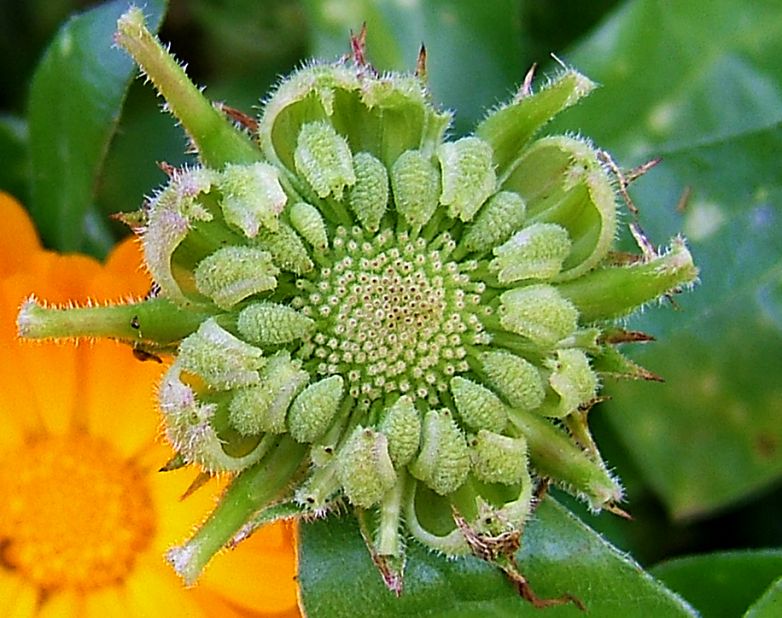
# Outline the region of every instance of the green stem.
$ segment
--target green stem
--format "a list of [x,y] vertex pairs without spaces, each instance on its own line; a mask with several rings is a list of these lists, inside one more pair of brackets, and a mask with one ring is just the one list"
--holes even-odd
[[334,222],[345,227],[349,231],[354,224],[354,219],[342,203],[333,198],[329,197],[324,201],[328,204],[332,211],[333,215],[332,215]]
[[430,243],[436,234],[444,229],[441,225],[444,214],[442,208],[438,208],[435,212],[430,220],[426,224],[421,232],[421,236]]
[[569,439],[566,434],[536,413],[515,408],[510,410],[509,419],[521,432],[528,442],[531,460],[539,475],[551,477],[554,482],[563,484],[565,488],[586,498],[593,509],[598,510],[621,500],[623,492],[617,481],[613,479],[604,466],[594,460]]
[[210,559],[233,538],[236,533],[260,510],[271,503],[285,490],[300,466],[307,447],[285,436],[273,450],[261,461],[240,473],[229,486],[218,505],[194,536],[183,545],[170,550],[167,557],[187,585],[193,584]]
[[165,99],[173,114],[181,121],[199,152],[202,161],[208,166],[220,168],[227,163],[250,163],[263,159],[261,152],[246,135],[238,131],[211,103],[189,79],[183,69],[147,28],[142,10],[137,7],[133,7],[118,19],[115,41],[129,53]]
[[[492,346],[504,348],[513,353],[523,357],[533,363],[542,363],[543,359],[547,356],[547,351],[522,336],[502,330],[501,328],[487,327],[492,339]],[[474,348],[478,352],[484,351],[483,348]]]
[[336,459],[333,459],[324,466],[320,468],[318,468],[313,472],[303,488],[296,493],[296,501],[304,505],[309,512],[315,511],[323,509],[327,506],[329,499],[337,493],[342,486],[338,477],[338,465]]
[[378,533],[377,551],[380,556],[399,556],[403,553],[400,541],[400,527],[402,503],[405,488],[406,470],[400,470],[397,481],[394,486],[384,497],[380,506],[380,521]]
[[102,337],[119,339],[131,343],[151,343],[166,345],[180,340],[196,330],[201,322],[210,317],[209,312],[186,310],[166,299],[152,299],[132,304],[62,308],[50,308],[39,305],[33,298],[23,304],[17,319],[19,337],[35,339],[58,338]]
[[[470,276],[473,281],[481,281],[489,288],[498,288],[502,289],[512,287],[510,284],[501,284],[498,279],[497,275],[497,271],[493,270],[489,267],[490,261],[487,256],[487,259],[482,259],[478,261],[477,267],[470,272]],[[456,251],[458,252],[458,247]]]

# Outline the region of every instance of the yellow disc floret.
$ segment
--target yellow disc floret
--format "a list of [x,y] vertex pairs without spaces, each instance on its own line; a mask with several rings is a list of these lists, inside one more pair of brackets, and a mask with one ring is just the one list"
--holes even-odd
[[82,433],[63,436],[49,436],[33,441],[5,454],[0,466],[0,539],[3,562],[39,587],[46,589],[68,588],[89,589],[112,584],[122,580],[132,568],[135,558],[149,544],[154,526],[154,516],[148,489],[140,471],[100,440]]

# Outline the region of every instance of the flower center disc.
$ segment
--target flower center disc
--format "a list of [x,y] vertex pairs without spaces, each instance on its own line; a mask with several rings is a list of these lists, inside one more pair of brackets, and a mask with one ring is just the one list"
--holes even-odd
[[123,579],[132,567],[135,556],[148,545],[154,528],[154,516],[148,489],[140,472],[117,454],[106,443],[86,435],[73,434],[61,437],[45,437],[6,454],[0,466],[0,539],[3,563],[40,587],[47,589],[66,587],[83,589],[100,587]]
[[434,402],[439,401],[438,393],[447,390],[450,377],[467,369],[466,346],[481,342],[482,326],[476,314],[484,284],[471,282],[468,266],[447,259],[455,244],[446,233],[431,243],[419,238],[414,241],[403,234],[398,237],[385,230],[368,241],[360,229],[347,230],[339,228],[333,244],[333,263],[320,269],[320,278],[316,283],[300,282],[300,287],[310,293],[300,298],[301,310],[319,324],[311,346],[318,373],[326,375],[339,374],[347,379],[351,395],[366,404],[388,392],[397,391]]

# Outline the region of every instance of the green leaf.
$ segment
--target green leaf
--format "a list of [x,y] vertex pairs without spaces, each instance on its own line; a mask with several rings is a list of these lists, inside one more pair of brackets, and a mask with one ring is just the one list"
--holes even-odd
[[757,0],[748,12],[745,4],[734,0],[695,0],[672,3],[661,0],[632,0],[621,5],[611,18],[563,58],[602,86],[584,103],[563,114],[563,126],[582,129],[599,144],[607,146],[625,156],[642,157],[671,149],[718,141],[772,127],[782,120],[782,66],[777,60],[782,52],[782,8],[776,0]]
[[[60,250],[76,250],[83,247],[88,228],[84,220],[92,209],[95,187],[105,154],[118,119],[127,87],[134,71],[132,61],[121,51],[112,47],[117,19],[129,6],[128,0],[118,0],[106,3],[70,19],[60,30],[38,66],[32,82],[28,109],[32,179],[30,209],[45,244]],[[151,23],[157,27],[165,9],[166,0],[148,0],[146,7]]]
[[4,162],[0,168],[0,190],[10,193],[20,200],[25,201],[26,197],[27,177],[27,126],[22,120],[12,116],[0,116],[0,161]]
[[775,618],[782,614],[782,576],[772,584],[760,598],[760,599],[753,604],[744,615],[747,618]]
[[365,21],[367,28],[367,52],[369,61],[380,69],[412,71],[415,67],[419,48],[426,44],[428,81],[435,101],[444,107],[458,110],[456,130],[465,131],[482,118],[487,107],[510,98],[514,84],[520,83],[527,68],[522,62],[520,8],[520,0],[485,0],[481,2],[453,2],[449,0],[428,0],[424,2],[380,2],[376,0],[357,0],[350,2],[320,2],[316,0],[305,0],[304,5],[313,29],[312,55],[330,59],[349,52],[348,36],[351,31],[357,33]]
[[[654,567],[651,572],[667,585],[687,599],[701,614],[703,618],[732,618],[742,614],[782,572],[782,551],[778,550],[730,552],[685,557],[662,563]],[[779,581],[777,583],[777,604],[780,600]],[[754,614],[761,617],[765,614]]]
[[[398,598],[387,591],[374,567],[354,521],[346,516],[300,526],[299,578],[305,611],[310,618],[325,618],[359,614],[368,617],[399,616],[453,617],[458,616],[530,616],[551,618],[583,615],[575,606],[561,606],[540,610],[523,601],[502,574],[496,569],[474,558],[450,560],[428,552],[415,542],[409,542],[404,593]],[[540,505],[523,539],[523,548],[519,556],[519,567],[537,594],[544,597],[572,593],[586,605],[590,614],[603,618],[635,616],[696,616],[691,608],[553,500],[549,499]]]
[[[667,384],[608,383],[606,390],[614,399],[606,408],[614,427],[644,476],[675,517],[701,516],[761,490],[782,477],[782,353],[782,239],[780,235],[782,184],[776,153],[782,148],[782,65],[772,60],[782,55],[782,5],[772,0],[757,2],[749,12],[742,3],[727,0],[669,3],[656,0],[628,2],[591,37],[565,59],[604,86],[577,108],[563,112],[562,126],[578,129],[612,152],[620,163],[631,167],[653,156],[663,156],[663,162],[633,187],[634,200],[641,210],[641,223],[651,240],[662,243],[681,230],[685,233],[703,281],[694,291],[675,297],[676,307],[653,308],[626,325],[656,335],[658,342],[627,351],[634,361],[663,376]],[[676,204],[687,186],[691,198],[681,213]]]

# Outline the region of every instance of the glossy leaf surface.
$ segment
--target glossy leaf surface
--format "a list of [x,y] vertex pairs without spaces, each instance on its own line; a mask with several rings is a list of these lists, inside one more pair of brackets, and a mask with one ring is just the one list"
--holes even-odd
[[[404,592],[398,599],[386,590],[368,554],[354,521],[346,516],[304,525],[300,527],[299,573],[305,611],[310,618],[329,618],[359,613],[364,616],[500,616],[539,616],[542,610],[548,618],[584,615],[572,605],[537,610],[521,599],[510,584],[498,570],[474,558],[448,560],[427,551],[412,540],[408,546],[408,559]],[[574,594],[586,605],[590,614],[607,618],[646,615],[658,617],[696,616],[690,607],[553,500],[547,500],[537,510],[524,538],[523,547],[518,557],[520,569],[540,597]]]
[[[45,244],[60,250],[76,250],[85,248],[85,238],[93,232],[91,242],[114,242],[94,225],[90,227],[88,216],[93,209],[93,199],[99,172],[120,113],[126,90],[135,70],[131,61],[121,50],[112,47],[117,18],[130,6],[127,0],[118,0],[104,4],[72,18],[62,27],[48,49],[37,69],[32,82],[28,109],[32,182],[30,208]],[[159,25],[166,4],[165,0],[149,0],[144,8],[154,29]]]
[[[656,566],[650,571],[657,577],[688,600],[706,618],[728,618],[741,615],[749,606],[757,601],[779,576],[782,571],[782,550],[733,552],[698,555],[672,560]],[[779,590],[769,590],[771,597],[763,600],[763,607],[772,603],[774,594],[779,599]],[[766,616],[762,612],[755,616]]]

